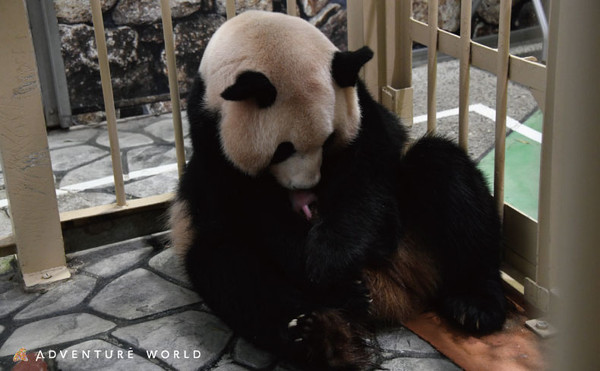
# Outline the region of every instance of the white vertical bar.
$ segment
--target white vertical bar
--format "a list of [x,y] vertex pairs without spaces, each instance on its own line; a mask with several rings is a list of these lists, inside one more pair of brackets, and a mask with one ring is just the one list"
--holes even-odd
[[581,0],[553,0],[551,4],[549,48],[548,53],[546,110],[544,116],[540,189],[539,238],[539,260],[538,280],[551,289],[559,287],[558,321],[559,333],[557,351],[553,353],[552,370],[596,370],[600,362],[600,289],[599,278],[600,256],[600,226],[598,214],[600,207],[600,147],[598,143],[600,136],[600,71],[598,67],[600,30],[597,25],[597,17],[600,13],[600,2]]
[[501,216],[503,216],[504,202],[505,147],[506,131],[507,96],[508,80],[509,53],[510,37],[510,30],[511,12],[512,0],[501,0],[500,5],[497,64],[496,109],[495,153],[494,182],[494,197]]
[[363,19],[365,38],[365,44],[369,46],[374,52],[374,56],[371,62],[364,66],[364,81],[370,93],[374,96],[376,100],[380,100],[381,92],[380,80],[381,76],[379,69],[380,63],[380,58],[386,58],[385,54],[381,54],[380,35],[380,31],[378,6],[377,2],[385,2],[380,0],[366,0],[362,2],[363,4]]
[[460,59],[459,82],[459,146],[465,150],[468,150],[469,116],[469,94],[470,72],[471,40],[471,0],[461,0],[461,15],[460,38],[461,46]]
[[115,184],[116,202],[118,206],[124,206],[126,202],[124,187],[123,175],[116,121],[116,116],[112,86],[108,59],[108,55],[100,0],[91,0],[92,17],[97,48],[100,71],[107,123],[114,178]]
[[226,0],[226,13],[227,19],[229,19],[233,18],[236,14],[236,7],[235,0]]
[[178,169],[178,173],[181,178],[185,167],[185,153],[181,113],[179,91],[177,77],[177,68],[175,54],[174,39],[170,5],[169,0],[161,0],[161,4],[163,32],[165,46],[165,50],[167,61],[168,77],[170,94],[172,106],[173,121],[175,142]]
[[[24,1],[0,1],[0,65],[2,69],[0,76],[0,146],[4,178],[11,214],[11,219],[17,250],[19,265],[27,287],[43,281],[41,272],[46,271],[45,282],[69,277],[65,259],[63,240],[47,138],[39,80],[32,40]],[[49,269],[53,272],[50,278]]]
[[[410,26],[412,11],[412,1],[392,1],[393,10],[394,38],[392,38],[393,43],[389,45],[393,52],[392,67],[389,91],[393,94],[394,105],[393,109],[401,119],[403,124],[408,127],[412,127],[413,123],[413,98],[412,75],[412,41],[410,33]],[[382,100],[386,96],[382,94]]]
[[376,49],[377,56],[378,72],[377,70],[378,93],[378,98],[381,102],[381,88],[387,85],[387,44],[386,35],[387,31],[386,8],[386,1],[376,1],[376,13],[377,21],[376,25],[377,29],[377,51]]
[[427,124],[427,133],[435,132],[436,128],[436,93],[437,71],[437,51],[438,29],[438,0],[428,0],[428,25],[429,29],[428,48],[428,66],[427,103],[427,111],[428,115]]
[[412,41],[410,37],[410,20],[412,8],[412,1],[395,2],[395,25],[394,29],[396,34],[397,42],[395,50],[395,54],[393,70],[391,80],[392,87],[402,89],[412,87]]
[[297,16],[298,16],[298,12],[297,7],[296,0],[286,0],[287,11],[288,15]]
[[361,0],[347,0],[347,18],[348,40],[348,50],[354,51],[360,48],[365,45],[364,29],[363,20],[363,4]]

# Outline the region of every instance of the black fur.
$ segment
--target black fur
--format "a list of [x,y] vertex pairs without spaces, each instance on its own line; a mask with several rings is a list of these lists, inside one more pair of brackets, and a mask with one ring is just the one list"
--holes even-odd
[[[317,188],[319,219],[311,222],[292,210],[287,193],[267,171],[251,178],[236,169],[221,151],[218,129],[220,114],[203,108],[204,82],[198,77],[189,97],[188,110],[194,152],[180,184],[178,197],[189,205],[196,238],[186,257],[186,268],[191,280],[208,305],[236,331],[260,346],[309,364],[310,368],[362,369],[370,362],[369,349],[361,347],[356,334],[362,334],[368,313],[370,293],[361,280],[361,272],[364,266],[378,266],[396,250],[402,237],[409,232],[420,236],[425,248],[431,250],[439,266],[442,284],[435,304],[442,315],[470,331],[483,333],[499,329],[505,318],[505,304],[498,273],[501,235],[499,218],[482,175],[465,153],[449,141],[441,138],[427,137],[419,141],[403,156],[407,136],[395,117],[371,98],[361,81],[357,86],[362,115],[361,129],[357,139],[343,149],[328,146],[324,151],[321,180]],[[321,320],[329,318],[332,310],[349,327],[330,337],[337,348],[354,349],[355,359],[340,363],[324,360],[323,355],[308,356],[324,346],[320,343],[311,343],[309,338],[296,341],[296,334],[288,328],[289,321],[304,314]],[[310,328],[302,316],[303,327]]]
[[482,174],[465,152],[453,143],[442,138],[429,136],[420,140],[409,150],[401,163],[401,173],[403,178],[398,187],[399,210],[406,227],[416,233],[434,253],[438,259],[443,284],[437,303],[442,315],[456,324],[472,332],[483,333],[499,330],[504,321],[506,309],[506,302],[502,292],[499,269],[502,236],[499,215]]
[[287,159],[296,152],[294,145],[290,142],[284,142],[280,144],[279,144],[271,160],[271,164],[277,164],[286,160]]
[[238,101],[253,99],[260,108],[266,108],[270,106],[274,103],[277,96],[277,91],[268,78],[262,73],[254,71],[246,71],[237,76],[235,83],[224,90],[221,95],[225,100]]
[[332,63],[332,75],[339,87],[348,87],[355,86],[358,79],[358,73],[362,66],[370,60],[374,54],[367,46],[355,51],[337,52],[334,55]]

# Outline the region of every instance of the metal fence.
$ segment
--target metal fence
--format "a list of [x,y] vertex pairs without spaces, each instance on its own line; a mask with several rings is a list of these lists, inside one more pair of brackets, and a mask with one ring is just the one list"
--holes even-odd
[[[428,81],[427,122],[428,131],[436,131],[436,72],[438,51],[460,60],[459,145],[468,149],[469,72],[472,65],[497,75],[494,196],[503,216],[506,241],[505,268],[517,280],[509,279],[532,302],[542,308],[547,308],[550,301],[550,288],[554,287],[556,262],[549,238],[552,219],[549,194],[553,180],[551,176],[552,147],[547,135],[553,135],[546,122],[544,132],[542,176],[540,212],[540,225],[504,202],[504,161],[506,130],[507,86],[509,79],[530,88],[542,108],[545,102],[555,102],[557,93],[553,86],[553,75],[547,75],[547,67],[532,60],[509,55],[511,0],[501,0],[498,48],[491,48],[471,41],[471,1],[462,1],[460,36],[437,28],[438,0],[430,0],[428,25],[411,18],[411,0],[347,0],[349,49],[353,50],[368,44],[375,52],[375,59],[362,73],[369,89],[385,105],[397,113],[407,125],[411,125],[413,116],[412,57],[413,41],[428,47]],[[50,161],[34,55],[24,1],[0,1],[0,58],[4,70],[0,80],[0,142],[7,195],[12,213],[13,235],[0,241],[0,256],[16,252],[27,286],[68,277],[65,259],[62,230],[66,223],[98,217],[112,217],[125,212],[132,213],[169,202],[173,194],[160,195],[127,201],[125,195],[115,111],[109,71],[100,0],[90,0],[92,9],[110,142],[116,199],[115,203],[88,209],[59,213]],[[170,9],[168,0],[160,0],[173,116],[179,174],[183,171],[185,159]],[[227,18],[235,16],[235,1],[228,0],[226,4]],[[287,0],[288,14],[298,15],[295,0]]]
[[[363,1],[349,0],[348,4],[349,20],[348,25],[350,50],[366,43],[376,52],[376,61],[365,68],[364,77],[371,92],[380,97],[381,102],[400,116],[405,124],[412,125],[413,112],[412,57],[413,42],[427,46],[427,132],[436,132],[436,103],[437,59],[438,51],[460,60],[459,81],[459,128],[458,141],[461,148],[468,149],[469,115],[469,87],[471,65],[496,75],[495,158],[493,191],[496,202],[503,218],[506,243],[504,268],[514,279],[507,278],[519,291],[525,292],[524,283],[527,287],[528,294],[533,291],[538,295],[539,288],[535,283],[544,275],[540,271],[548,268],[538,263],[547,252],[537,242],[537,222],[504,202],[505,141],[507,130],[507,89],[509,80],[529,88],[542,107],[546,91],[546,66],[527,58],[519,58],[509,53],[510,41],[511,1],[500,1],[498,48],[491,48],[471,40],[471,1],[461,1],[460,35],[456,35],[438,28],[438,0],[429,0],[428,5],[428,24],[411,18],[411,1]],[[536,303],[543,307],[548,305],[547,301],[535,299]],[[550,287],[543,283],[542,287]]]

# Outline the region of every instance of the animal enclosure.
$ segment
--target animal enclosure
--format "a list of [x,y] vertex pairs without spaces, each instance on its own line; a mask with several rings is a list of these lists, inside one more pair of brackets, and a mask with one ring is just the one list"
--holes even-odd
[[[576,19],[585,8],[566,9],[565,2],[554,1],[551,21],[548,65],[509,54],[510,36],[511,0],[500,1],[500,19],[497,49],[482,45],[471,39],[471,1],[461,1],[461,33],[457,35],[438,29],[438,0],[429,0],[429,23],[419,22],[411,17],[411,1],[348,0],[348,46],[351,51],[368,44],[375,53],[375,59],[364,69],[363,76],[372,94],[401,117],[406,126],[413,122],[412,43],[427,46],[427,128],[431,133],[436,131],[436,93],[438,52],[460,60],[459,129],[459,146],[468,149],[469,117],[469,81],[471,68],[475,67],[495,74],[497,79],[495,94],[495,163],[493,193],[503,217],[506,240],[505,262],[506,280],[536,307],[548,311],[553,303],[558,280],[557,268],[569,237],[580,246],[588,246],[597,234],[597,219],[588,211],[600,198],[596,192],[581,201],[581,197],[589,194],[589,184],[598,184],[597,150],[592,150],[594,128],[587,134],[570,134],[581,126],[566,129],[566,117],[578,117],[577,107],[582,107],[579,117],[594,120],[584,114],[598,108],[593,95],[577,94],[562,87],[567,86],[578,91],[586,91],[586,84],[572,70],[558,50],[574,39],[568,28],[577,26]],[[90,223],[103,218],[120,217],[166,207],[173,194],[166,194],[126,201],[117,127],[100,1],[90,0],[92,10],[113,166],[115,197],[114,204],[59,213],[42,109],[35,58],[24,1],[5,1],[0,4],[0,44],[3,73],[0,79],[0,143],[6,192],[12,216],[13,234],[1,239],[0,256],[16,253],[27,286],[68,278],[62,231],[77,223]],[[544,112],[539,217],[538,223],[504,201],[505,157],[507,126],[507,85],[509,80],[529,88]],[[180,175],[185,165],[182,119],[177,87],[176,64],[169,1],[160,0],[177,152],[177,165]],[[585,67],[598,58],[597,48],[586,47],[579,51]],[[235,16],[235,1],[227,0],[226,7],[228,18]],[[572,175],[565,182],[559,172],[581,176],[586,171],[592,174],[587,180]],[[576,225],[568,222],[565,208],[583,222]],[[288,14],[298,15],[295,1],[287,0]],[[588,68],[591,76],[598,76],[597,68]],[[577,198],[565,207],[565,201]],[[559,35],[558,24],[565,31]]]

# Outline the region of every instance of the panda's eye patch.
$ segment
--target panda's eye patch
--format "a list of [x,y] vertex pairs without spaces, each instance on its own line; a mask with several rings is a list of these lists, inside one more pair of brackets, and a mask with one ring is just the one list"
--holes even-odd
[[284,142],[280,144],[279,145],[276,150],[272,157],[271,164],[275,164],[280,163],[284,161],[294,154],[296,150],[294,146],[291,142]]

